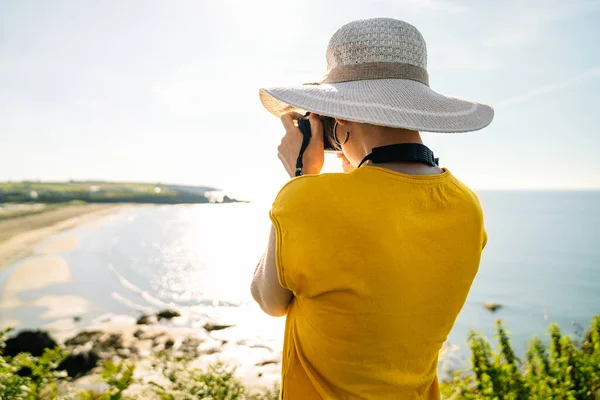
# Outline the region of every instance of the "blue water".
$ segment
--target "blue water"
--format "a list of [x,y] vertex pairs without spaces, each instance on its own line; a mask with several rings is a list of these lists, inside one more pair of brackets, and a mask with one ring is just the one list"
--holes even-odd
[[[488,243],[483,254],[479,272],[473,284],[467,301],[449,337],[450,341],[461,345],[469,328],[475,328],[491,336],[495,319],[502,319],[511,331],[514,344],[521,354],[528,340],[534,333],[543,337],[550,322],[558,322],[565,331],[574,334],[588,326],[592,316],[600,313],[600,192],[483,192],[478,194],[485,214],[485,222],[488,233]],[[503,305],[502,309],[493,314],[482,308],[483,302],[495,302]]]
[[[62,255],[71,267],[74,281],[20,294],[25,302],[41,295],[67,293],[88,298],[95,306],[81,319],[83,324],[104,313],[140,315],[141,310],[155,310],[175,304],[188,312],[190,326],[201,324],[207,317],[221,319],[244,326],[250,336],[280,345],[283,333],[283,320],[264,316],[250,298],[249,285],[255,264],[264,247],[269,227],[268,206],[259,204],[231,204],[146,207],[125,210],[90,226],[80,227],[61,235],[78,235],[80,244],[72,251]],[[469,329],[475,328],[491,336],[495,319],[502,319],[512,333],[513,343],[521,354],[532,334],[543,336],[550,322],[557,322],[568,332],[574,334],[587,326],[592,316],[600,312],[600,192],[480,192],[479,196],[483,206],[489,239],[480,268],[467,301],[447,341],[456,347],[447,367],[467,357],[464,340]],[[2,309],[2,318],[22,320],[24,326],[40,326],[52,321],[39,319],[43,309],[25,306],[15,309]],[[0,298],[6,280],[19,265],[0,272]],[[484,308],[484,302],[499,303],[504,307],[494,314]]]

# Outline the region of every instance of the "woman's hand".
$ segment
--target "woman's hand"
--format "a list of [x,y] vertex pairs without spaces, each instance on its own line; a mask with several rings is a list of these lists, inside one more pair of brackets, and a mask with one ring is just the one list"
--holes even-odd
[[349,161],[346,157],[343,152],[341,152],[341,151],[337,153],[337,157],[340,159],[341,159],[342,163],[343,172],[347,173],[350,172],[356,168],[349,162]]
[[[295,177],[296,163],[302,144],[303,136],[299,128],[295,126],[293,121],[302,117],[301,113],[289,112],[280,117],[285,128],[286,132],[278,148],[278,156],[290,177]],[[303,155],[303,174],[320,174],[324,163],[323,125],[317,114],[311,113],[309,117],[312,135],[308,145]]]

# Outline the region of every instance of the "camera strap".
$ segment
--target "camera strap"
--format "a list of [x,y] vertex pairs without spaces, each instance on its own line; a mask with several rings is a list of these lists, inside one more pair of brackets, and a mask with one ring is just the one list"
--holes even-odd
[[[299,155],[297,158],[296,165],[295,176],[297,177],[302,175],[303,163],[303,155],[308,145],[311,138],[310,122],[305,119],[298,119],[298,127],[300,131],[301,131],[303,135],[303,139]],[[309,111],[305,115],[305,117],[309,115]]]
[[437,166],[439,163],[439,158],[435,158],[434,153],[425,145],[417,143],[401,143],[373,148],[371,153],[366,156],[361,162],[358,167],[359,167],[365,162],[369,160],[375,164],[379,163],[402,162],[412,162],[423,163],[430,166]]

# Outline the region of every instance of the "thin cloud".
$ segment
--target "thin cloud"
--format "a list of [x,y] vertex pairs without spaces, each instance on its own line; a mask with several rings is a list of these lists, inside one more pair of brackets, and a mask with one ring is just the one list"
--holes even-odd
[[538,88],[509,98],[495,103],[496,108],[511,106],[515,104],[522,103],[539,96],[557,92],[572,88],[578,86],[591,79],[594,79],[600,76],[600,67],[591,68],[576,76],[564,81],[542,86]]
[[524,3],[520,1],[514,1],[508,6],[502,2],[502,9],[497,10],[502,12],[503,17],[499,20],[504,22],[493,30],[491,34],[482,41],[483,47],[496,48],[512,48],[533,45],[545,36],[552,25],[558,21],[567,20],[577,15],[597,9],[600,5],[600,0],[564,2],[542,0]]

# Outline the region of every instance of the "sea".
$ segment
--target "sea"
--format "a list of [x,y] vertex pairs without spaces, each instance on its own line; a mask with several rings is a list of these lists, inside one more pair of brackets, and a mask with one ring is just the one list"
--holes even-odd
[[[264,249],[269,229],[268,203],[234,203],[166,206],[147,206],[127,208],[91,224],[84,224],[59,235],[78,237],[77,246],[59,255],[70,265],[72,277],[70,281],[26,291],[19,295],[25,300],[41,296],[66,294],[86,298],[93,306],[77,318],[78,324],[84,326],[100,316],[125,314],[135,316],[173,307],[182,310],[186,327],[200,327],[208,320],[237,325],[248,338],[280,350],[283,337],[284,319],[266,316],[252,300],[249,288],[254,268]],[[549,323],[558,322],[565,333],[581,338],[592,317],[600,313],[600,191],[486,191],[478,193],[484,211],[488,242],[483,254],[479,271],[466,302],[447,340],[448,356],[443,361],[445,370],[460,367],[468,363],[469,351],[465,340],[470,329],[474,329],[488,336],[493,341],[495,320],[502,320],[511,334],[512,342],[521,357],[531,336],[538,335],[544,340]],[[53,322],[41,304],[2,309],[0,319],[21,320],[21,328],[45,326]],[[25,260],[0,271],[0,299],[8,278]],[[494,313],[485,308],[485,302],[501,305]]]

